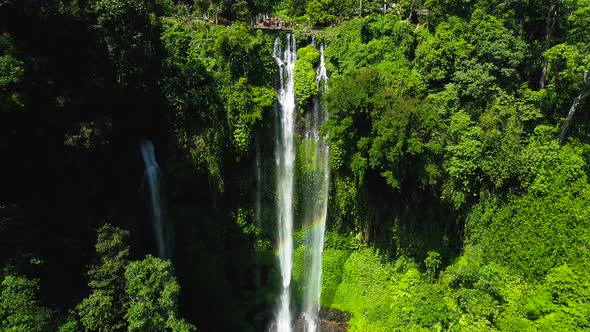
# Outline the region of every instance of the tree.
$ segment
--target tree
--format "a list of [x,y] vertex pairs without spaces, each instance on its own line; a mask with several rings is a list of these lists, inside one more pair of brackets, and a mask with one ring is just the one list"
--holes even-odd
[[159,332],[163,331],[184,332],[195,331],[196,329],[193,325],[178,317],[177,303],[180,287],[173,275],[172,265],[168,262],[148,255],[144,260],[131,262],[125,272],[126,287],[125,292],[129,299],[125,316],[128,323],[128,331],[133,332]]
[[441,257],[439,253],[435,251],[429,251],[427,257],[424,261],[427,271],[427,278],[429,283],[433,283],[435,279],[435,277],[440,267],[441,263]]
[[301,109],[305,109],[305,107],[309,105],[313,97],[317,95],[318,91],[316,83],[316,74],[314,68],[319,59],[319,52],[311,44],[297,50],[297,59],[294,70],[294,74],[295,94],[298,105]]
[[335,12],[335,5],[333,0],[311,0],[308,4],[306,8],[306,14],[310,22],[316,25],[325,25],[336,20]]
[[[88,274],[89,278],[89,285],[92,290],[91,294],[76,307],[81,324],[86,331],[112,332],[125,330],[146,332],[153,331],[165,331],[184,332],[193,331],[194,327],[182,319],[177,318],[177,308],[176,304],[180,288],[172,274],[171,263],[149,256],[142,261],[135,261],[128,264],[129,249],[127,243],[128,232],[106,223],[98,231],[98,237],[96,245],[97,263],[90,267]],[[61,328],[71,328],[76,325],[71,320]]]
[[477,242],[481,243],[487,256],[493,261],[500,262],[533,280],[540,280],[555,266],[565,263],[577,266],[586,266],[589,256],[587,251],[590,208],[588,201],[590,189],[585,171],[586,164],[580,147],[569,145],[560,146],[549,134],[555,134],[546,127],[537,127],[537,134],[523,150],[520,157],[525,161],[519,175],[523,194],[508,194],[505,202],[497,198],[482,200],[479,207],[480,211],[468,219],[465,232],[469,234],[474,230],[481,232]]
[[288,0],[289,7],[288,5],[290,15],[296,17],[305,15],[307,3],[309,1],[303,0]]
[[153,61],[157,51],[159,32],[159,19],[157,15],[161,15],[172,9],[171,1],[167,0],[152,1],[142,0],[99,0],[95,2],[94,9],[102,39],[108,50],[111,60],[115,66],[117,83],[124,87],[134,86],[142,88],[147,84],[148,76],[157,62]]
[[20,109],[23,105],[22,98],[22,94],[19,90],[19,86],[22,82],[24,75],[24,63],[15,56],[14,40],[7,34],[0,34],[0,112]]
[[540,330],[547,331],[571,331],[587,329],[590,325],[589,315],[590,311],[590,284],[588,278],[587,273],[577,271],[567,264],[555,267],[545,277],[544,283],[540,284],[535,293],[530,299],[526,306],[528,314],[536,319]]
[[441,173],[440,167],[437,163],[438,155],[442,153],[442,148],[436,137],[441,128],[442,124],[437,114],[421,105],[417,104],[412,100],[396,96],[396,91],[386,90],[372,97],[371,102],[373,106],[372,119],[373,124],[369,153],[369,163],[373,169],[377,170],[391,187],[397,190],[404,187],[406,183],[419,183],[420,187],[424,188],[436,183]]
[[124,327],[124,272],[128,261],[129,251],[127,243],[128,232],[106,223],[98,231],[98,239],[95,247],[98,258],[97,263],[90,267],[88,274],[89,280],[88,284],[93,292],[76,307],[82,324],[86,330],[105,332],[122,331]]
[[582,90],[578,96],[574,100],[570,108],[566,119],[563,125],[560,133],[559,140],[560,144],[564,144],[568,133],[568,130],[581,103],[586,97],[590,96],[590,71],[586,71],[584,74],[584,86]]
[[36,297],[39,287],[37,281],[17,276],[9,275],[4,278],[0,286],[0,330],[8,332],[38,332],[47,331],[51,315],[50,310],[42,306],[39,302]]

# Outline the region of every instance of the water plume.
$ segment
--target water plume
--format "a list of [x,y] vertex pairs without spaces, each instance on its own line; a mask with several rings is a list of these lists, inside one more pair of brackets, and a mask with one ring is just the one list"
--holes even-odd
[[324,50],[325,46],[323,42],[320,46],[320,63],[316,71],[316,83],[319,92],[314,101],[313,112],[307,116],[306,122],[309,127],[306,132],[305,139],[305,159],[308,169],[307,175],[311,184],[309,194],[306,198],[305,225],[307,231],[304,238],[305,252],[303,309],[304,331],[309,332],[319,332],[319,313],[321,305],[321,292],[322,260],[327,214],[330,174],[330,149],[326,142],[325,137],[320,136],[320,127],[327,118],[327,113],[321,103],[321,99],[327,88],[327,73],[324,60]]
[[153,229],[156,239],[156,243],[159,257],[163,259],[169,259],[165,238],[165,234],[163,218],[163,212],[161,207],[160,186],[160,168],[156,161],[154,147],[151,141],[146,140],[141,143],[140,148],[141,153],[145,166],[145,175],[149,189],[150,195],[151,212]]

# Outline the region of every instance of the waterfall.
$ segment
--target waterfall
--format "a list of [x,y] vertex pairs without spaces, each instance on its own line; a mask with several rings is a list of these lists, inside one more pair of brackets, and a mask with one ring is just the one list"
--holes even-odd
[[311,166],[309,172],[311,187],[307,201],[305,217],[306,236],[304,242],[306,247],[303,304],[303,315],[305,332],[319,332],[319,313],[321,301],[322,258],[327,210],[330,175],[330,150],[324,138],[320,136],[319,129],[328,116],[321,104],[321,98],[326,90],[327,82],[327,74],[324,61],[324,42],[320,46],[320,64],[316,71],[316,82],[319,92],[314,101],[313,113],[309,114],[306,121],[308,126],[305,137],[305,152],[306,163]]
[[160,173],[158,165],[155,158],[155,152],[153,144],[148,140],[141,142],[140,150],[145,166],[145,173],[150,193],[150,201],[152,209],[152,224],[156,240],[159,258],[169,259],[165,242],[162,208],[161,210],[160,189],[159,183],[160,179]]
[[278,228],[278,252],[282,282],[282,287],[274,329],[278,332],[292,332],[292,318],[290,309],[291,293],[290,287],[291,283],[293,244],[293,192],[295,153],[295,130],[296,108],[294,89],[294,70],[296,58],[296,47],[295,38],[289,34],[286,39],[286,44],[282,53],[279,38],[275,40],[273,56],[279,66],[280,84],[277,90],[278,105],[277,109],[279,122],[278,134],[276,140],[275,158],[277,169],[277,206]]

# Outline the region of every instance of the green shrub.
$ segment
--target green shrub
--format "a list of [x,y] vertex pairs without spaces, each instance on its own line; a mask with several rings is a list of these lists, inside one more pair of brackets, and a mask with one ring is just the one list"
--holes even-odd
[[331,307],[338,288],[344,276],[344,266],[351,252],[346,250],[332,249],[324,249],[323,255],[322,276],[322,286],[321,303],[323,307]]
[[297,102],[302,111],[311,101],[313,97],[317,95],[318,91],[316,84],[316,77],[315,66],[319,58],[319,52],[311,44],[297,50],[297,60],[295,65],[294,74],[295,94]]

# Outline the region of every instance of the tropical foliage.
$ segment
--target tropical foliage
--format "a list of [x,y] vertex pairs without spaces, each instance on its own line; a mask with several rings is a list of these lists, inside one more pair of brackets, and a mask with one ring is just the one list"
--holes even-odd
[[[316,71],[320,57],[318,44],[325,43],[325,63],[330,78],[322,102],[330,116],[321,130],[331,146],[331,174],[328,225],[323,261],[322,306],[351,313],[350,331],[582,331],[590,329],[590,73],[590,0],[471,0],[377,1],[287,0],[130,0],[0,1],[0,331],[195,331],[250,331],[266,329],[279,285],[275,256],[275,88],[279,75],[273,54],[288,32],[273,28],[280,21],[296,38],[295,90],[299,123],[297,141],[301,145],[305,118],[317,99]],[[146,139],[153,141],[160,169],[164,214],[173,245],[171,262],[155,258],[145,173],[138,147]],[[305,183],[296,178],[295,227],[301,227],[302,211],[297,195],[305,195]],[[301,292],[303,250],[295,251],[294,288]],[[299,148],[297,175],[310,171],[301,164],[305,149]],[[266,13],[268,26],[254,26]]]

